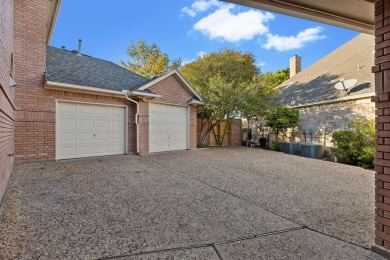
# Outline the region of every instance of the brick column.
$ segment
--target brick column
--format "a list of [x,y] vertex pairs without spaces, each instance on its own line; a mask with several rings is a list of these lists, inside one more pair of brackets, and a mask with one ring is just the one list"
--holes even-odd
[[390,39],[390,1],[385,0],[380,0],[375,3],[375,35],[376,39],[375,56],[375,64],[372,69],[375,74],[375,88],[376,96],[372,98],[376,105],[376,144],[376,165],[375,169],[376,173],[375,183],[376,203],[375,201],[376,211],[375,222],[376,232],[375,244],[373,250],[385,255],[390,256],[390,130]]
[[195,106],[190,106],[190,150],[197,149],[197,142],[198,138],[197,131],[197,107]]
[[149,153],[149,103],[150,102],[146,101],[139,100],[139,142],[140,148],[139,146],[140,152],[141,154],[145,154]]

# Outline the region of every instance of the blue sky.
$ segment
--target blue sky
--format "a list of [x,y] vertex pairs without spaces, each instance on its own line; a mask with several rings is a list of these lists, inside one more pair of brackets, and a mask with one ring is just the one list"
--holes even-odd
[[180,57],[184,62],[188,62],[205,53],[215,52],[225,48],[233,49],[245,52],[250,51],[255,55],[257,64],[261,67],[262,72],[273,71],[284,68],[289,67],[289,58],[296,54],[302,57],[302,67],[305,68],[325,55],[357,35],[357,32],[318,23],[259,10],[244,7],[214,0],[67,0],[63,0],[56,26],[50,45],[57,47],[65,46],[69,50],[77,49],[78,39],[83,39],[82,52],[95,57],[116,62],[122,60],[128,60],[126,49],[131,40],[136,41],[143,38],[150,44],[154,42],[172,59]]

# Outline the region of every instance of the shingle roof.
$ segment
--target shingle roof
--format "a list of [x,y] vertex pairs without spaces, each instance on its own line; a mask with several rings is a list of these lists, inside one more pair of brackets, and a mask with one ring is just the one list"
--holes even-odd
[[281,84],[278,88],[281,90],[280,99],[280,103],[291,106],[295,106],[315,102],[339,98],[346,96],[345,91],[336,90],[334,86],[341,79],[357,79],[358,81],[355,87],[350,90],[349,96],[374,92],[374,76],[370,69],[374,64],[374,53],[375,43],[374,36],[365,34],[361,34],[332,52],[307,68]]
[[75,52],[65,50],[49,46],[47,47],[46,66],[46,71],[45,76],[48,81],[58,82],[84,86],[120,91],[125,90],[134,90],[150,81],[150,80],[128,70],[114,63],[84,55],[78,57]]

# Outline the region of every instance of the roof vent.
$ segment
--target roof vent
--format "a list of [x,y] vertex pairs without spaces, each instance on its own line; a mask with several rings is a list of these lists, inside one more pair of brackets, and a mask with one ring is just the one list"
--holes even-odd
[[77,56],[83,56],[81,54],[82,40],[83,39],[79,39],[78,50],[77,52]]

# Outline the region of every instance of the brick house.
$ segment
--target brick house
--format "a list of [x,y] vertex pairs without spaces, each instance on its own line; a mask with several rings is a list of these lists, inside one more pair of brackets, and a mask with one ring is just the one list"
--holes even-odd
[[40,119],[45,123],[40,129],[52,129],[45,134],[49,141],[37,145],[30,150],[21,150],[16,156],[18,161],[31,160],[28,154],[34,154],[33,159],[40,159],[34,150],[44,148],[48,153],[43,152],[44,159],[64,159],[130,153],[143,153],[190,149],[196,148],[196,107],[203,104],[202,99],[177,70],[173,71],[152,79],[147,79],[111,62],[84,55],[77,51],[69,51],[52,47],[46,47],[46,69],[44,77],[43,102],[47,115],[42,114]]
[[76,158],[92,156],[132,153],[145,153],[196,148],[196,107],[203,104],[202,99],[176,70],[152,79],[147,79],[129,71],[113,63],[74,52],[47,46],[53,30],[61,1],[51,0],[7,0],[0,3],[0,62],[0,82],[1,86],[0,107],[0,201],[4,193],[14,162]]
[[[3,196],[8,180],[13,169],[14,157],[17,149],[25,149],[41,142],[37,137],[33,143],[22,143],[25,136],[36,135],[40,137],[46,136],[36,125],[37,117],[41,112],[37,105],[39,101],[38,89],[43,87],[43,79],[42,72],[45,66],[45,47],[50,40],[57,16],[61,0],[31,0],[27,1],[17,0],[2,0],[0,4],[0,203]],[[29,133],[21,134],[24,129],[28,129]],[[44,153],[39,149],[34,153],[41,154]],[[22,104],[28,99],[28,104]]]
[[[45,146],[46,142],[55,143],[53,139],[55,129],[54,124],[54,112],[43,105],[46,102],[43,73],[45,69],[46,44],[50,38],[60,0],[1,0],[0,5],[0,153],[0,198],[4,192],[5,187],[13,166],[13,156],[14,152],[27,155],[18,159],[49,159],[55,157],[55,149]],[[372,71],[375,75],[375,96],[371,97],[375,105],[377,145],[376,149],[375,214],[375,244],[372,249],[390,258],[390,136],[389,132],[390,114],[390,0],[345,0],[313,1],[307,0],[297,1],[293,4],[288,1],[238,0],[228,0],[226,1],[262,9],[343,27],[375,35],[375,59]],[[78,100],[91,97],[98,100],[105,96],[86,94],[80,97],[73,92],[60,92]],[[30,148],[39,148],[35,153],[29,154]],[[32,138],[35,134],[41,138]],[[18,84],[14,89],[14,81]]]
[[[331,135],[333,131],[346,129],[351,121],[358,117],[371,119],[375,119],[375,106],[370,97],[375,96],[374,80],[374,76],[371,72],[371,68],[374,63],[374,54],[375,44],[373,35],[361,34],[330,53],[304,70],[300,72],[301,62],[300,56],[294,56],[290,61],[290,78],[277,87],[281,90],[280,99],[280,103],[287,106],[299,109],[300,116],[298,129],[300,133],[293,134],[287,131],[285,139],[302,139],[301,132],[312,133],[313,138],[312,141],[328,147],[332,146],[331,139]],[[357,82],[355,86],[347,90],[337,90],[334,85],[342,80],[348,80],[356,78]],[[307,136],[308,139],[312,137]]]

